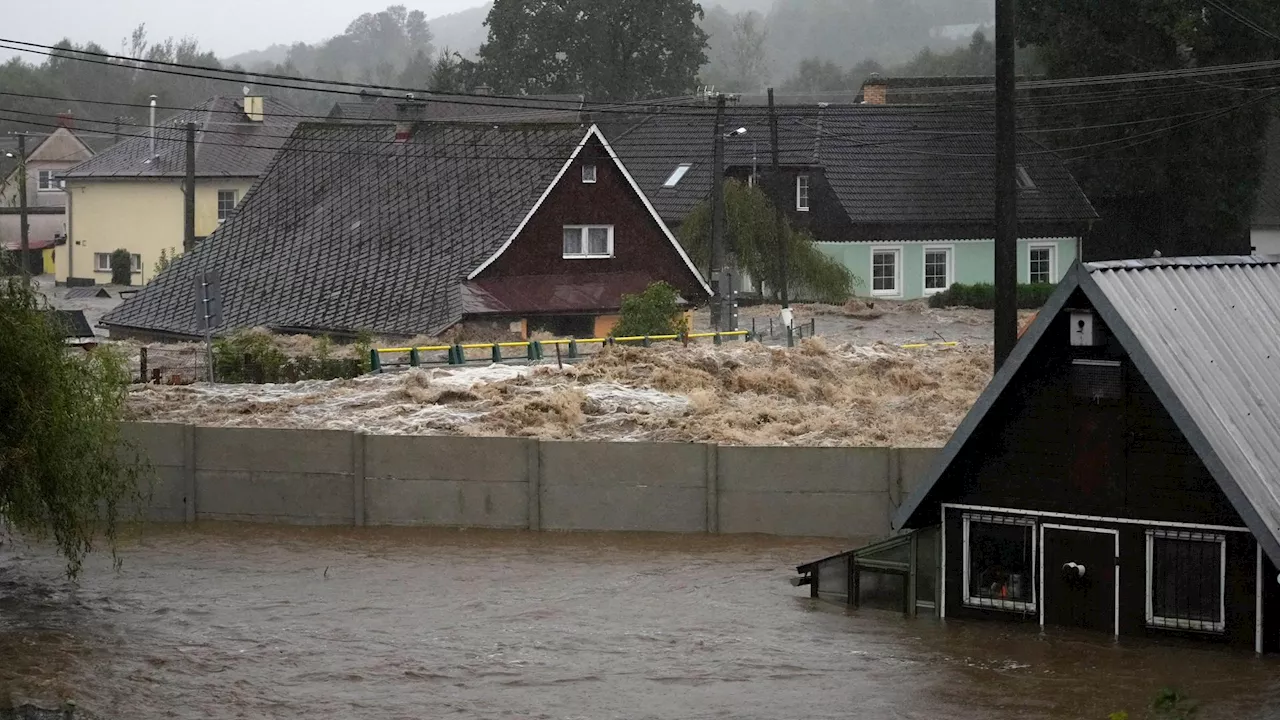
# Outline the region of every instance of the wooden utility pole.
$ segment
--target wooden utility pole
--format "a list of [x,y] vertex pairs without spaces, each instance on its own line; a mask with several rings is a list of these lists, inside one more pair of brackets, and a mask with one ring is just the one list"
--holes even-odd
[[20,263],[22,275],[26,277],[30,275],[29,252],[28,192],[28,181],[26,143],[26,132],[18,134],[19,187],[20,223]]
[[775,228],[777,247],[777,259],[779,274],[779,290],[783,325],[789,327],[791,323],[791,313],[789,305],[789,246],[786,235],[786,222],[782,203],[787,196],[787,186],[781,170],[779,130],[773,88],[768,88],[768,99],[772,153],[772,178],[775,212]]
[[1017,341],[1017,216],[1015,66],[1016,0],[995,0],[996,103],[995,134],[996,154],[994,268],[995,293],[994,332],[994,361],[997,371],[1010,356]]
[[726,289],[723,282],[723,274],[725,254],[724,169],[724,120],[726,97],[721,93],[717,99],[717,107],[714,128],[714,144],[712,173],[711,222],[711,284],[713,293],[711,319],[713,329],[720,331],[723,327],[726,304],[725,297]]
[[195,123],[189,121],[186,125],[186,146],[185,169],[184,198],[184,234],[183,243],[184,253],[189,253],[193,251],[195,246],[195,146],[196,127]]

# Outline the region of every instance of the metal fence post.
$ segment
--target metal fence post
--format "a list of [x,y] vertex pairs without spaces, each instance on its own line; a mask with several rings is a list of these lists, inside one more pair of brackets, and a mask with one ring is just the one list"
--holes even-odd
[[380,353],[378,349],[375,348],[370,350],[370,371],[376,373],[382,373],[382,368],[380,358]]
[[416,347],[410,349],[409,358],[410,356],[410,365],[413,367],[418,367],[420,364],[420,359],[418,350]]
[[568,345],[568,355],[569,359],[576,359],[579,357],[578,352],[578,347],[576,342],[576,338],[570,338]]
[[491,350],[491,361],[496,364],[501,364],[503,361],[501,346],[497,343],[493,343]]

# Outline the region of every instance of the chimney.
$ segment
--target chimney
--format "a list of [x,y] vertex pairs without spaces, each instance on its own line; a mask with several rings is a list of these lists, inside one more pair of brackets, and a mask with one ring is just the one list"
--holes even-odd
[[156,105],[157,95],[150,95],[150,119],[149,123],[150,133],[150,158],[156,158]]
[[421,103],[413,102],[413,95],[408,95],[406,102],[396,103],[396,127],[395,142],[400,143],[406,142],[412,134],[413,123],[420,118]]
[[57,115],[57,123],[59,127],[74,131],[74,120],[73,115],[69,112],[62,112]]
[[872,73],[863,84],[863,104],[879,105],[883,105],[887,104],[887,82],[877,73]]
[[260,96],[253,96],[245,95],[243,104],[244,112],[250,122],[263,122],[265,117],[264,102],[264,97]]
[[493,88],[486,84],[482,84],[473,88],[473,94],[481,96],[489,96],[493,95]]

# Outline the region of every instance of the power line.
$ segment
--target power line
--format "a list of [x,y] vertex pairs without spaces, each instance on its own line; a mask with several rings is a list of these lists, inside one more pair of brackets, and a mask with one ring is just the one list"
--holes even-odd
[[1266,37],[1275,41],[1280,42],[1280,36],[1270,31],[1259,23],[1253,20],[1239,11],[1232,8],[1220,0],[1205,0],[1206,3],[1217,9],[1230,18]]

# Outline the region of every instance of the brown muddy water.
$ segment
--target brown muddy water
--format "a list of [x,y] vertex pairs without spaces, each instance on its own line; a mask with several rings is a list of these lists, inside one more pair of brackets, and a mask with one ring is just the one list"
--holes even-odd
[[0,546],[0,695],[54,704],[68,696],[100,718],[512,718],[599,719],[790,718],[1102,718],[1123,707],[1134,717],[1161,686],[1175,686],[1203,704],[1202,719],[1280,717],[1280,662],[1221,650],[1128,641],[1117,645],[1099,636],[1043,636],[1029,628],[905,618],[892,612],[866,610],[847,615],[786,584],[795,564],[842,548],[843,542],[704,536],[537,534],[467,531],[308,529],[203,524],[153,528],[123,547],[123,569],[115,574],[107,557],[94,557],[77,586],[60,579],[61,563],[46,549]]

